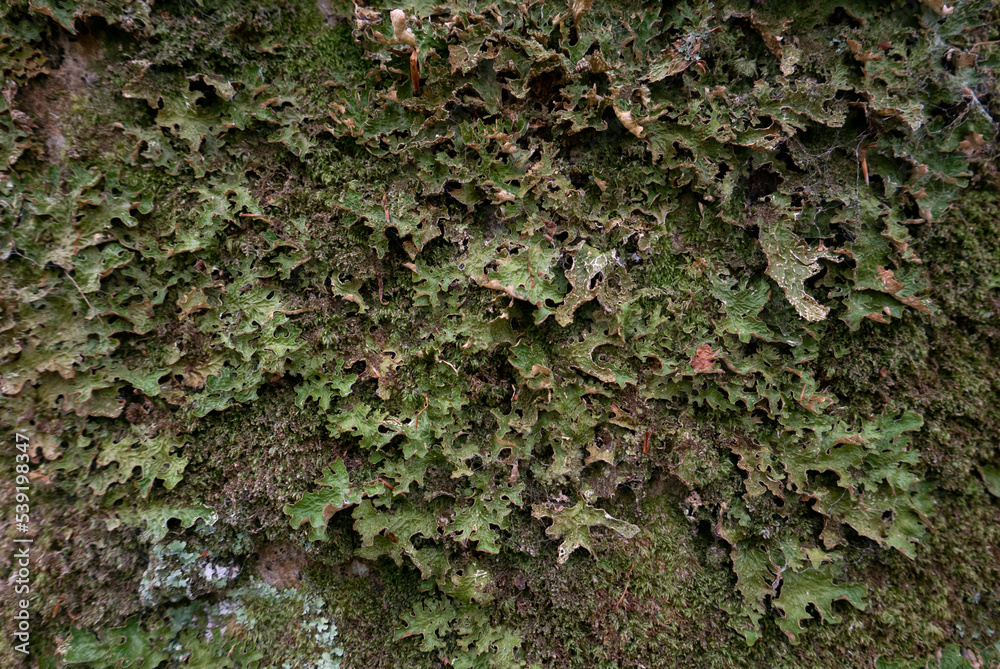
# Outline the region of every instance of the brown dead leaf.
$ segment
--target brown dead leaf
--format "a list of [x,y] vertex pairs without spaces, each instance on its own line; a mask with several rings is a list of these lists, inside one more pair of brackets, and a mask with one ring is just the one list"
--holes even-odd
[[954,54],[951,58],[952,62],[955,64],[956,68],[971,68],[976,66],[978,59],[978,54],[971,51],[962,51]]
[[698,347],[694,356],[691,357],[690,363],[695,372],[703,373],[714,371],[718,353],[711,350],[710,344],[703,344]]
[[968,158],[982,153],[987,143],[983,141],[983,135],[975,132],[970,132],[963,141],[959,142],[959,150],[963,152]]
[[307,565],[307,560],[303,551],[297,547],[289,544],[268,544],[260,551],[257,570],[262,580],[269,585],[281,589],[296,588],[300,585],[302,578],[301,573]]
[[855,59],[859,62],[865,63],[871,61],[878,61],[882,60],[883,56],[882,54],[876,54],[870,50],[864,50],[862,44],[857,41],[848,39],[847,43],[850,48]]
[[415,48],[411,53],[409,58],[411,82],[413,94],[415,96],[419,96],[421,91],[420,84],[419,64],[418,59],[418,53]]

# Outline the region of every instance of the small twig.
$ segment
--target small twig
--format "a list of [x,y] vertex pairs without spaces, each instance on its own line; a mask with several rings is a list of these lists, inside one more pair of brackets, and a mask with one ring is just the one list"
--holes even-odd
[[435,356],[436,361],[440,363],[448,366],[455,372],[457,376],[461,376],[455,365],[448,361],[440,359]]
[[869,143],[860,143],[857,152],[860,164],[860,168],[866,184],[866,186],[870,186],[869,173],[866,154],[868,149],[877,145],[877,140]]
[[[73,278],[65,268],[62,268],[67,278],[71,281],[78,291],[85,302],[92,311],[94,311],[94,307],[89,301],[85,294]],[[105,323],[104,322],[99,313],[95,315],[101,323]]]
[[383,285],[382,274],[380,270],[377,275],[378,283],[378,296],[380,304],[384,306],[390,304],[383,300]]
[[425,406],[419,411],[417,413],[414,418],[414,429],[417,429],[420,416],[429,406],[429,398],[428,394],[425,394]]
[[628,591],[630,585],[630,581],[631,575],[634,569],[635,563],[634,560],[627,576],[627,580],[626,585],[621,596],[614,606],[614,609],[617,610],[622,603]]

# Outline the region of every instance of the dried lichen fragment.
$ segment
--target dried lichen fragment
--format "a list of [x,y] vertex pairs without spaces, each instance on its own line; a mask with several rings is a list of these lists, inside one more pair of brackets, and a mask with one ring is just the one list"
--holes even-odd
[[632,112],[629,110],[623,110],[616,103],[613,107],[615,113],[621,123],[635,136],[640,139],[644,139],[644,128],[634,120]]
[[581,19],[584,14],[590,10],[593,0],[572,0],[572,7],[571,5],[572,16],[575,24],[579,25]]
[[395,9],[390,12],[390,17],[394,35],[393,39],[394,43],[411,46],[413,49],[417,49],[417,41],[412,29],[408,27],[408,19],[404,10],[400,9]]

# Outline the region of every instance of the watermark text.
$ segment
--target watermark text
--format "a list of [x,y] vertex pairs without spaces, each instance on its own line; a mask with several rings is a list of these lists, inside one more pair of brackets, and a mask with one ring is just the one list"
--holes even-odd
[[12,561],[14,574],[14,593],[19,596],[14,603],[15,607],[12,618],[15,623],[14,640],[13,646],[17,652],[27,655],[30,649],[30,613],[29,609],[31,588],[31,550],[33,539],[29,536],[31,529],[30,512],[29,457],[30,441],[26,435],[17,432],[14,439],[15,457],[14,481],[15,485],[15,507],[14,522],[16,533],[14,540],[14,552]]

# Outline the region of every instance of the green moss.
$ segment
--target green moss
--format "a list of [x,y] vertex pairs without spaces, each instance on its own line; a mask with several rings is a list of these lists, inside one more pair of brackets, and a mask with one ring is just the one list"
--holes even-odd
[[[994,643],[996,504],[981,480],[996,470],[998,265],[993,137],[996,10],[984,3],[863,5],[728,2],[493,5],[371,5],[297,1],[146,4],[90,1],[74,5],[17,4],[4,11],[0,42],[7,91],[0,102],[0,309],[0,391],[14,427],[31,432],[45,560],[37,568],[38,637],[49,651],[78,624],[63,660],[114,663],[121,636],[154,664],[220,660],[223,647],[181,630],[203,615],[233,616],[243,664],[318,663],[336,625],[350,666],[659,666],[833,666],[909,659]],[[278,591],[254,579],[288,571],[299,590]]]

